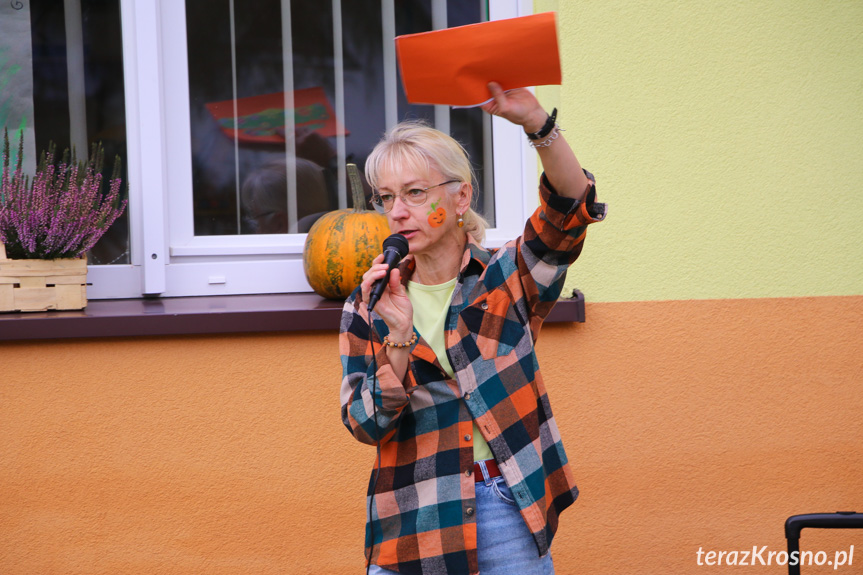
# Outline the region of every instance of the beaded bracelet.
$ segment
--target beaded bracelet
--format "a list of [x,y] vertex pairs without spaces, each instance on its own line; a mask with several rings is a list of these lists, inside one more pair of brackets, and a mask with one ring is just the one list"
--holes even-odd
[[382,343],[388,347],[395,348],[402,348],[409,347],[417,342],[417,335],[414,331],[410,340],[406,342],[402,343],[394,343],[389,340],[389,335],[385,336]]

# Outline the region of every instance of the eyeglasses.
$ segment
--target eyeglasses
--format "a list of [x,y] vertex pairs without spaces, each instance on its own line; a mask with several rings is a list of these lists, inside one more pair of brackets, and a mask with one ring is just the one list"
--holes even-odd
[[[422,205],[427,201],[428,195],[428,190],[449,184],[459,182],[459,180],[450,180],[442,183],[424,188],[415,188],[400,192],[398,195],[405,204],[412,207],[417,207]],[[371,202],[376,211],[380,213],[387,213],[392,210],[397,195],[389,192],[376,192],[372,195]]]

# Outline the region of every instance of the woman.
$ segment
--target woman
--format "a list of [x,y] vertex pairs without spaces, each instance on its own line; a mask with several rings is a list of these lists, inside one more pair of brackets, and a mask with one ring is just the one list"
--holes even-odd
[[484,575],[554,573],[549,547],[557,527],[559,513],[576,499],[577,492],[534,354],[534,342],[543,321],[561,292],[567,267],[581,252],[586,224],[603,219],[606,206],[594,202],[595,187],[553,121],[527,89],[504,92],[494,83],[488,85],[494,99],[482,108],[523,127],[538,153],[545,172],[540,183],[541,205],[528,221],[523,236],[494,251],[481,248],[485,222],[470,208],[473,192],[470,166],[464,150],[447,135],[415,123],[397,125],[374,150],[366,163],[366,176],[375,191],[373,202],[387,217],[392,231],[406,236],[411,252],[390,275],[388,285],[373,311],[374,335],[370,336],[367,303],[372,285],[387,274],[379,255],[343,308],[340,337],[343,377],[341,396],[343,423],[360,442],[379,445],[379,462],[370,480],[366,549],[370,573],[463,574],[480,572]]

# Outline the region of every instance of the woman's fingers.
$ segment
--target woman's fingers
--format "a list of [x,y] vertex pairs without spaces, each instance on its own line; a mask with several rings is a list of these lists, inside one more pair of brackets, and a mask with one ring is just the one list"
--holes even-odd
[[400,271],[398,268],[394,268],[391,273],[389,279],[389,286],[390,292],[394,295],[406,295],[406,292],[400,280]]
[[[399,334],[404,330],[410,330],[412,325],[412,308],[405,288],[401,283],[400,270],[394,267],[390,274],[388,284],[376,306],[375,311],[389,327],[391,331],[395,329]],[[365,274],[361,285],[363,298],[358,308],[369,323],[371,320],[367,305],[372,287],[376,281],[385,277],[387,272],[387,265],[382,263],[373,265]]]
[[488,83],[488,88],[493,98],[493,100],[481,106],[481,109],[492,115],[500,115],[505,107],[506,103],[506,95],[499,84],[495,82]]
[[373,261],[373,265],[364,273],[361,285],[361,290],[363,301],[368,302],[371,292],[372,287],[377,281],[382,280],[386,277],[388,267],[387,263],[383,263],[383,255],[378,255]]
[[488,87],[494,99],[495,103],[501,106],[505,106],[506,102],[506,93],[498,83],[494,82],[489,82]]
[[363,276],[363,284],[369,283],[369,284],[374,282],[385,277],[388,266],[385,264],[376,264],[369,269]]
[[363,278],[364,283],[369,277],[372,274],[377,270],[381,270],[383,259],[383,254],[380,254],[374,258],[372,262],[372,266],[364,273]]
[[482,106],[482,109],[488,113],[502,117],[518,125],[525,126],[530,123],[535,123],[537,117],[542,117],[541,126],[547,116],[535,97],[529,90],[521,88],[504,91],[497,82],[488,82],[488,89],[494,100]]
[[374,259],[371,267],[363,274],[361,284],[361,292],[363,297],[363,301],[368,301],[369,293],[371,288],[371,284],[375,279],[375,272],[376,268],[382,259],[382,255],[380,255]]

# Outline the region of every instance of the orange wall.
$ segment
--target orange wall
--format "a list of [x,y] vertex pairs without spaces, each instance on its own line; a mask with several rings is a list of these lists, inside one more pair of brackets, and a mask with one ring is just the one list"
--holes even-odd
[[[355,442],[340,424],[338,398],[339,368],[335,333],[128,339],[2,344],[0,355],[0,574],[254,574],[286,573],[345,574],[361,572],[365,485],[375,450]],[[553,549],[559,573],[606,573],[785,572],[783,567],[696,567],[696,551],[784,547],[783,520],[791,514],[863,507],[863,297],[681,301],[588,304],[586,325],[546,325],[538,348],[552,402],[583,496],[564,516]],[[860,573],[863,565],[863,532],[814,532],[804,531],[802,543],[830,553],[856,545],[854,566],[836,573]]]

